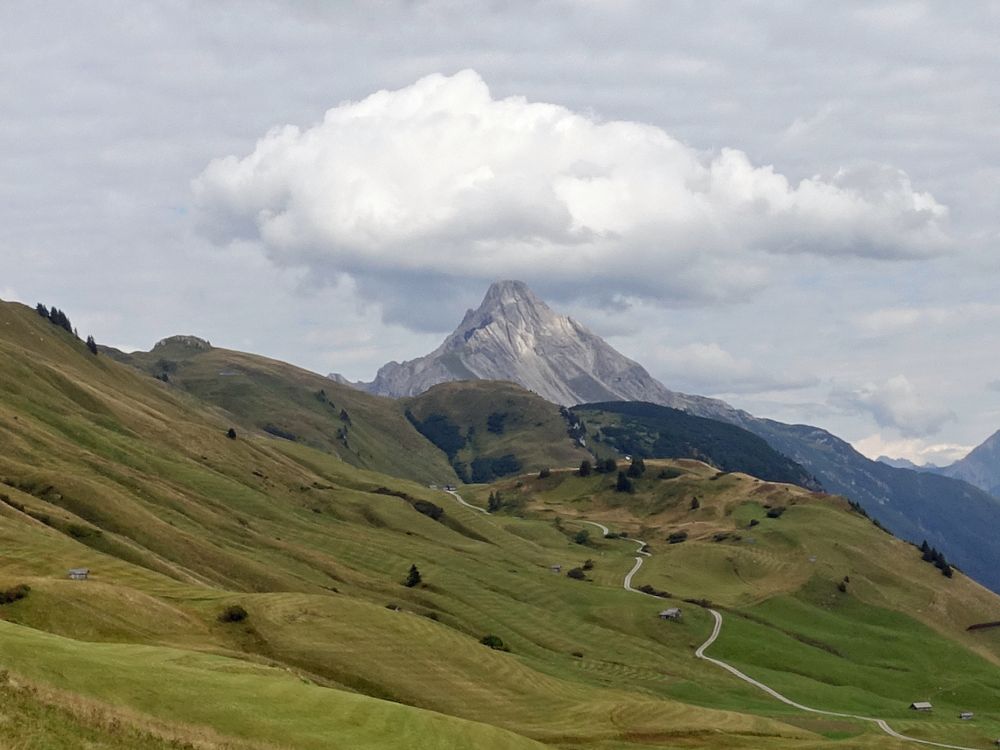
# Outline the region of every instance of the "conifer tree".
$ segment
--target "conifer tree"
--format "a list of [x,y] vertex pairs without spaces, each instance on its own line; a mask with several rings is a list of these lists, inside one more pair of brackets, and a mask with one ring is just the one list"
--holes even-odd
[[407,577],[404,583],[405,586],[411,588],[418,586],[422,583],[422,578],[420,572],[415,564],[411,564]]

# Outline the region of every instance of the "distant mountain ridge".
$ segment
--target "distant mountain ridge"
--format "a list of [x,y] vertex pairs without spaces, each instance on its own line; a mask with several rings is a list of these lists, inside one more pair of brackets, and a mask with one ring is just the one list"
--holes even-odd
[[894,468],[905,468],[920,471],[926,469],[926,467],[919,465],[908,459],[902,458],[895,458],[884,455],[880,455],[876,460],[877,462],[885,464]]
[[[390,362],[380,368],[373,382],[354,385],[371,393],[397,398],[417,395],[442,382],[473,379],[512,381],[553,403],[569,406],[581,403],[608,401],[650,401],[714,418],[737,411],[719,400],[677,393],[666,388],[636,362],[619,353],[604,340],[568,316],[558,315],[521,281],[508,280],[492,283],[478,309],[467,311],[459,326],[439,347],[426,356],[400,363]],[[342,383],[342,376],[330,375]]]
[[[500,281],[492,284],[479,308],[467,312],[458,328],[429,355],[402,363],[391,362],[381,368],[372,383],[353,384],[374,394],[399,397],[418,394],[441,382],[472,379],[512,381],[553,402],[568,406],[597,401],[647,401],[740,426],[764,439],[773,448],[808,470],[827,491],[847,496],[862,505],[871,516],[900,537],[918,543],[925,539],[979,581],[1000,592],[1000,550],[994,542],[992,529],[1000,527],[1000,501],[976,485],[936,472],[899,468],[868,459],[843,440],[825,430],[809,425],[792,425],[756,417],[717,399],[674,392],[655,379],[639,364],[621,354],[595,334],[569,317],[556,314],[521,281]],[[953,470],[966,476],[986,476],[967,466]]]
[[974,485],[996,497],[1000,497],[1000,431],[997,431],[963,458],[945,467],[931,469],[936,473],[962,480]]

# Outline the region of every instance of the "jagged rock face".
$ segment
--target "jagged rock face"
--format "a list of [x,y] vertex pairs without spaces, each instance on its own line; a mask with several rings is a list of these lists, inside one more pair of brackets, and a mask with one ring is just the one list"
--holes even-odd
[[190,335],[175,335],[161,340],[154,346],[153,351],[161,350],[166,348],[175,347],[180,347],[198,350],[210,350],[212,347],[209,341]]
[[938,471],[947,476],[963,480],[988,492],[996,497],[1000,497],[1000,430],[973,450],[964,458]]
[[552,402],[564,405],[613,400],[634,400],[655,402],[709,416],[717,416],[720,409],[734,411],[722,402],[671,392],[656,380],[640,365],[624,356],[572,318],[556,314],[521,281],[500,281],[491,285],[480,307],[467,312],[459,327],[430,355],[402,363],[391,362],[381,368],[374,381],[365,388],[373,393],[395,397],[416,395],[441,382],[469,379],[511,380]]

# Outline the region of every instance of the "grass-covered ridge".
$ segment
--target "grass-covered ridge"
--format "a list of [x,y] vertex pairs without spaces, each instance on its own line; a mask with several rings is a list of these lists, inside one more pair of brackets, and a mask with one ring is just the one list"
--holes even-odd
[[399,400],[402,408],[418,430],[448,455],[463,480],[479,483],[522,472],[536,472],[545,467],[573,465],[588,457],[588,452],[568,433],[569,423],[559,407],[512,383],[473,380],[441,384],[416,397]]
[[108,353],[162,381],[165,388],[186,392],[225,411],[236,423],[237,432],[249,429],[334,454],[351,465],[426,482],[456,478],[444,456],[414,429],[393,400],[370,395],[311,372],[261,356],[214,347],[193,336],[168,337],[149,352],[126,354],[112,351]]
[[790,459],[774,450],[761,438],[748,431],[734,425],[691,415],[677,409],[645,402],[604,402],[573,407],[572,412],[586,425],[586,434],[595,453],[611,450],[620,454],[648,458],[692,458],[708,462],[724,471],[741,471],[771,481],[792,483],[816,489],[820,486],[807,471]]
[[[74,699],[164,743],[175,737],[213,747],[548,747],[608,750],[654,747],[811,748],[838,746],[826,738],[848,736],[855,747],[897,747],[863,725],[829,726],[797,715],[692,655],[711,630],[709,615],[683,598],[708,598],[726,608],[726,627],[717,649],[748,670],[770,670],[783,690],[806,689],[829,701],[841,693],[826,677],[827,644],[846,655],[829,678],[843,681],[856,663],[867,679],[842,693],[874,710],[895,710],[901,690],[880,689],[877,681],[892,671],[839,642],[853,617],[870,633],[899,631],[899,659],[919,640],[928,653],[921,664],[904,665],[906,693],[925,689],[928,665],[961,664],[965,682],[932,718],[901,716],[932,738],[984,737],[1000,728],[988,701],[996,698],[997,633],[966,633],[965,625],[1000,619],[996,597],[958,573],[949,580],[839,500],[689,462],[649,463],[631,493],[614,492],[614,475],[577,476],[556,464],[545,480],[535,472],[462,491],[465,499],[485,507],[490,492],[502,494],[499,513],[484,515],[421,483],[367,470],[326,450],[238,425],[235,440],[226,436],[232,418],[183,389],[97,355],[23,306],[3,304],[0,315],[0,592],[26,585],[28,595],[0,605],[0,665],[16,682],[44,688],[37,696],[22,694],[1,710],[38,725],[59,748],[59,721],[72,722],[108,747],[123,746],[109,726],[73,712]],[[633,564],[635,543],[602,538],[584,517],[648,539],[653,551],[636,582],[671,592],[684,611],[682,622],[664,623],[655,616],[665,603],[623,591],[620,581]],[[826,616],[822,596],[841,596],[835,585],[845,577],[859,612]],[[949,713],[975,690],[985,702],[975,725],[961,725]],[[88,581],[67,580],[67,569],[90,568]],[[501,638],[509,653],[480,643],[489,634]],[[403,586],[412,565],[419,567],[422,584]],[[219,618],[228,608],[239,606],[245,619]],[[688,539],[671,546],[665,539],[683,528]],[[787,507],[778,518],[768,518],[766,505]],[[576,566],[586,571],[582,581],[564,575]]]

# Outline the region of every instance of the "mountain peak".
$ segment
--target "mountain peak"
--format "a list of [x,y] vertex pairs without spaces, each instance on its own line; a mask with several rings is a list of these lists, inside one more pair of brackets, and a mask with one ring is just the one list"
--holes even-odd
[[363,387],[370,392],[395,397],[416,395],[441,382],[476,379],[512,381],[552,402],[567,405],[589,402],[625,400],[647,401],[712,415],[736,413],[732,408],[721,402],[678,394],[668,390],[637,363],[618,352],[602,339],[571,319],[554,311],[521,280],[500,280],[491,284],[478,309],[468,311],[457,329],[432,353],[403,363],[391,362],[381,368],[373,382]]
[[518,280],[498,280],[491,284],[484,297],[479,309],[483,310],[488,308],[511,303],[526,303],[532,306],[547,307],[543,301],[531,290],[525,282]]

